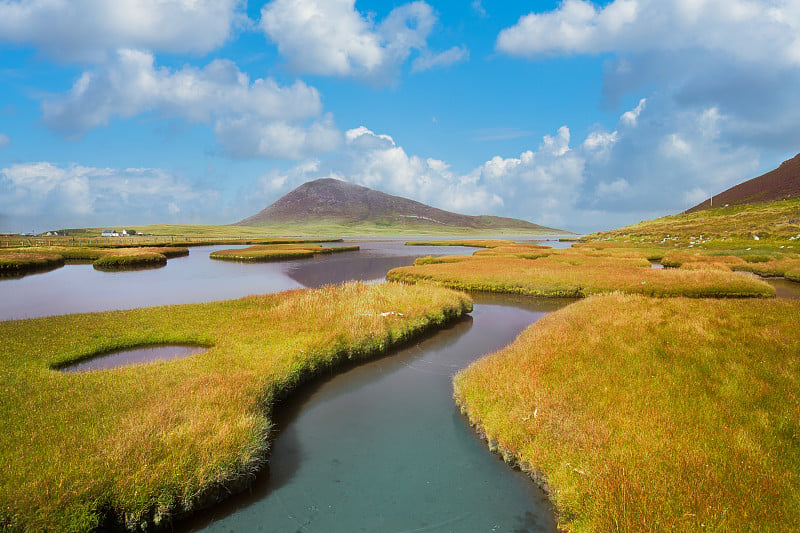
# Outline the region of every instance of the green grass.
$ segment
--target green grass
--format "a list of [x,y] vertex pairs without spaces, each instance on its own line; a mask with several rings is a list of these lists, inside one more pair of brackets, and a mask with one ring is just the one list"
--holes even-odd
[[388,272],[386,279],[408,283],[427,282],[461,290],[521,294],[543,297],[580,297],[616,291],[660,297],[673,296],[706,297],[769,297],[775,294],[774,289],[763,281],[720,270],[652,269],[646,256],[653,254],[649,251],[635,253],[629,250],[597,252],[588,248],[549,251],[542,253],[532,253],[521,246],[515,253],[501,248],[475,252],[474,256],[447,256],[443,258],[421,258],[413,266],[396,268]]
[[492,448],[545,483],[558,512],[560,527],[572,531],[796,531],[800,494],[800,331],[797,327],[800,302],[787,300],[729,300],[651,299],[638,296],[608,295],[582,300],[544,318],[526,330],[512,345],[473,364],[455,377],[455,398],[474,425],[478,426]]
[[244,262],[266,262],[309,258],[315,255],[338,253],[352,251],[357,251],[361,248],[357,245],[330,247],[323,247],[318,245],[304,244],[278,244],[274,245],[261,245],[240,249],[229,249],[212,252],[208,256],[213,259]]
[[800,197],[764,203],[710,209],[688,214],[679,214],[642,222],[615,230],[588,235],[584,239],[593,240],[610,240],[622,242],[660,243],[672,246],[688,246],[712,248],[719,246],[726,248],[745,248],[755,245],[759,246],[792,247],[796,250],[800,249]]
[[106,271],[117,270],[126,270],[158,267],[167,265],[167,257],[159,253],[151,252],[141,252],[137,254],[127,255],[111,255],[100,258],[93,262],[93,268]]
[[[301,290],[229,301],[0,322],[0,530],[83,531],[107,525],[134,529],[139,526],[163,524],[170,517],[213,503],[231,490],[244,489],[249,479],[265,462],[270,438],[271,416],[275,403],[312,375],[327,371],[341,364],[387,353],[389,349],[472,309],[466,296],[437,288],[350,283],[318,290]],[[206,353],[178,360],[79,374],[60,373],[53,368],[110,350],[152,344],[190,344],[210,347]]]

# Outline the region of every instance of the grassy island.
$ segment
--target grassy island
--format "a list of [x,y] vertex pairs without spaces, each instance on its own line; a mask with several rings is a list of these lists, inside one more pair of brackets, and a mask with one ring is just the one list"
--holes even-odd
[[542,297],[580,297],[617,291],[661,297],[668,296],[712,297],[774,297],[774,289],[762,281],[735,274],[729,271],[710,269],[652,269],[649,259],[658,258],[664,253],[653,249],[604,248],[598,249],[587,246],[571,249],[552,249],[535,245],[501,243],[476,252],[471,256],[420,257],[413,266],[393,269],[387,275],[388,280],[410,283],[427,282],[461,290],[520,294]]
[[560,526],[571,531],[785,531],[796,527],[800,494],[800,340],[796,321],[800,313],[800,302],[785,300],[729,300],[657,299],[617,294],[591,297],[553,313],[527,329],[512,345],[471,365],[455,377],[456,401],[489,442],[489,446],[545,483],[558,512]]
[[[439,288],[350,283],[318,290],[302,290],[207,304],[183,305],[0,322],[0,530],[81,531],[113,527],[133,529],[164,524],[172,518],[220,500],[231,491],[244,489],[266,458],[270,437],[270,414],[276,402],[312,375],[330,371],[339,364],[387,353],[390,348],[468,312],[472,305],[466,296]],[[209,346],[208,352],[183,359],[79,374],[62,373],[54,368],[114,349],[164,343]]]
[[169,258],[185,256],[189,254],[188,248],[179,246],[123,247],[59,246],[37,246],[7,249],[0,252],[0,272],[23,273],[77,263],[92,263],[97,270],[124,270],[164,266]]
[[282,244],[256,245],[241,249],[228,249],[211,252],[209,256],[213,259],[244,262],[268,262],[309,258],[321,254],[328,254],[352,251],[357,251],[361,248],[357,245],[326,247],[315,244]]

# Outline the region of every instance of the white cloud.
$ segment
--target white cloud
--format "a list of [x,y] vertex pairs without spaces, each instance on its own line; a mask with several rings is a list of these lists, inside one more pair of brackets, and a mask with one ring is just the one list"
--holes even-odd
[[[796,0],[615,0],[603,6],[584,0],[565,0],[553,11],[525,15],[514,25],[501,31],[496,42],[496,50],[512,55],[531,58],[571,54],[610,55],[604,62],[603,92],[607,102],[616,106],[624,95],[642,95],[643,90],[670,100],[672,110],[691,112],[699,115],[712,109],[726,120],[713,135],[732,146],[757,147],[780,152],[795,151],[800,132],[800,19],[800,2]],[[634,127],[640,110],[637,106],[624,121]]]
[[8,135],[0,133],[0,150],[1,150],[7,146],[10,142],[10,138]]
[[428,52],[426,41],[437,19],[433,9],[425,2],[417,1],[395,7],[381,22],[375,22],[370,15],[363,15],[355,9],[355,0],[274,0],[262,7],[260,26],[269,38],[277,44],[279,51],[296,71],[323,75],[350,76],[384,83],[394,78],[399,68],[416,49],[420,54],[417,70],[447,66],[467,58],[466,49],[455,47],[441,53]]
[[263,177],[257,186],[263,201],[272,200],[303,182],[322,177],[334,177],[410,198],[445,209],[472,214],[492,214],[522,218],[550,226],[585,231],[614,227],[683,210],[691,206],[687,199],[703,196],[707,190],[719,191],[753,176],[758,164],[758,150],[730,147],[718,134],[727,118],[714,108],[693,112],[675,110],[668,99],[655,97],[621,114],[615,131],[597,129],[576,142],[567,126],[562,126],[555,134],[544,136],[539,146],[513,157],[496,156],[468,172],[457,172],[447,162],[408,154],[391,136],[374,132],[363,126],[346,131],[344,147],[339,155],[328,161],[310,161],[283,172],[276,170]]
[[[156,222],[176,221],[175,215],[182,213],[184,222],[193,214],[207,214],[209,209],[218,205],[220,193],[212,189],[198,189],[190,183],[160,169],[146,168],[113,169],[72,165],[62,166],[46,162],[35,162],[11,165],[0,170],[0,220],[13,218],[17,224],[35,225],[37,230],[93,225],[128,223],[133,224]],[[31,229],[24,226],[5,230]]]
[[439,68],[444,68],[459,62],[466,61],[469,57],[469,51],[464,47],[455,46],[450,49],[440,53],[436,54],[426,51],[416,58],[412,63],[412,72],[419,72]]
[[3,0],[0,4],[0,42],[35,46],[49,55],[60,59],[97,61],[119,48],[144,48],[156,51],[205,53],[223,44],[230,34],[233,27],[246,24],[246,17],[243,12],[244,3],[240,0]]
[[497,49],[513,55],[530,56],[545,54],[596,54],[608,52],[643,52],[655,50],[688,50],[699,49],[722,53],[749,62],[765,61],[771,64],[800,66],[800,55],[797,46],[800,29],[800,8],[795,0],[615,0],[601,8],[586,0],[566,0],[555,10],[544,13],[532,13],[520,18],[516,25],[502,30],[497,39]]
[[325,151],[337,146],[339,134],[329,116],[319,119],[323,109],[318,91],[298,80],[292,86],[279,86],[273,79],[258,79],[253,82],[229,60],[214,60],[201,70],[188,65],[177,71],[155,66],[153,54],[128,49],[120,50],[113,61],[93,71],[84,72],[68,93],[45,100],[42,105],[43,119],[48,126],[69,136],[78,136],[95,127],[105,125],[115,118],[129,118],[153,111],[164,117],[175,117],[198,123],[213,124],[218,140],[228,152],[238,157],[254,157],[299,158],[320,150]]

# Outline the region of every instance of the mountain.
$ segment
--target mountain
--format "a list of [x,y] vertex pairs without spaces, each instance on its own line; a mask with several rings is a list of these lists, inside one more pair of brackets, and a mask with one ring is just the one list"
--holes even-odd
[[305,183],[287,194],[260,212],[237,223],[244,226],[253,226],[320,223],[348,226],[358,225],[385,228],[439,230],[446,232],[454,230],[501,231],[555,235],[570,233],[565,231],[542,226],[518,219],[490,216],[470,216],[445,211],[405,198],[391,195],[365,187],[330,178],[324,178]]
[[794,157],[784,162],[777,168],[760,176],[746,181],[708,199],[686,211],[688,213],[694,212],[715,207],[722,207],[726,205],[739,205],[766,202],[800,196],[800,153]]

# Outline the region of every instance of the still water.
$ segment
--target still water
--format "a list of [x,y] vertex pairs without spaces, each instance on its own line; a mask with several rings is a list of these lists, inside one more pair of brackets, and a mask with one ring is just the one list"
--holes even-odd
[[[549,301],[535,303],[522,299],[498,297],[477,300],[471,316],[396,353],[305,386],[277,409],[278,429],[270,455],[270,467],[256,481],[252,490],[175,527],[179,530],[237,531],[386,532],[458,531],[462,532],[555,531],[555,516],[543,492],[525,475],[514,471],[487,450],[455,407],[452,397],[452,375],[474,360],[513,341],[526,326],[567,302]],[[421,255],[471,254],[474,249],[457,247],[404,247],[402,241],[360,242],[361,251],[283,263],[245,264],[209,260],[208,252],[231,246],[191,247],[189,257],[171,259],[163,269],[110,273],[96,271],[89,265],[76,265],[15,280],[0,280],[0,319],[216,300],[307,286],[312,287],[354,279],[381,281],[389,268],[410,264]]]

